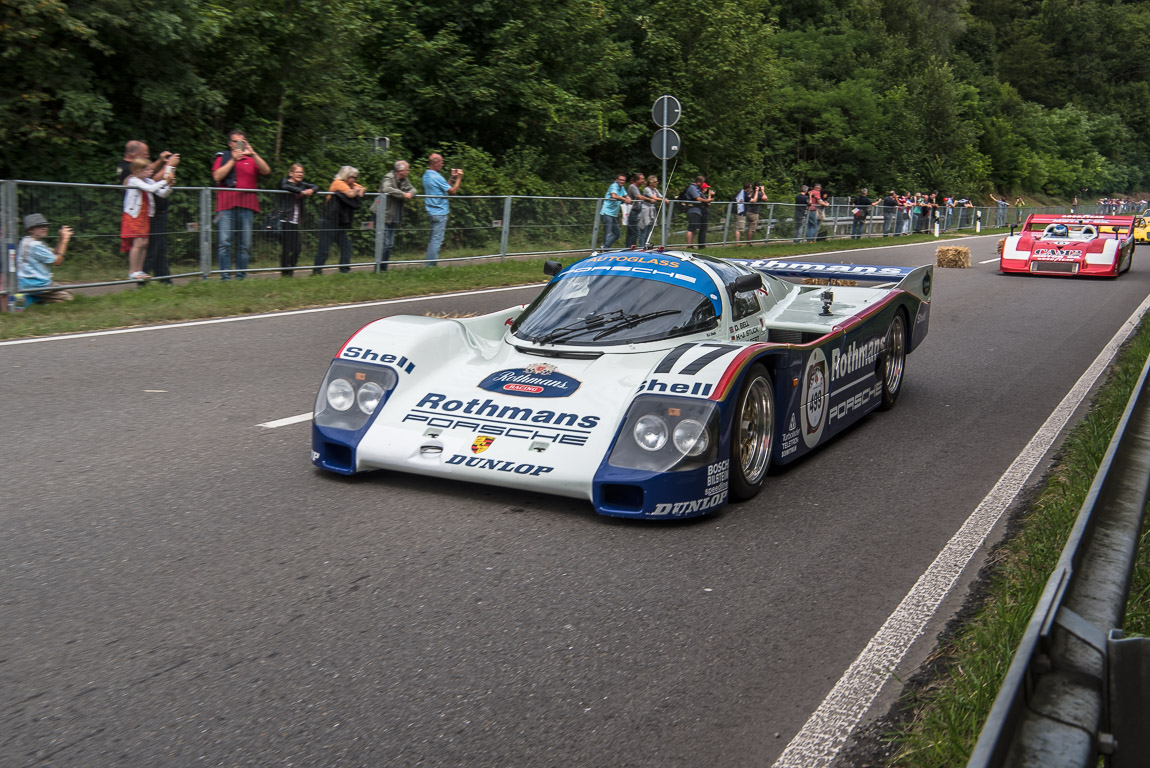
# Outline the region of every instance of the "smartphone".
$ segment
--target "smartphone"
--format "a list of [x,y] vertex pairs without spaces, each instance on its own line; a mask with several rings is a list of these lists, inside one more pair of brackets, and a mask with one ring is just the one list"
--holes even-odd
[[248,143],[244,140],[239,140],[237,143],[240,151],[248,151]]

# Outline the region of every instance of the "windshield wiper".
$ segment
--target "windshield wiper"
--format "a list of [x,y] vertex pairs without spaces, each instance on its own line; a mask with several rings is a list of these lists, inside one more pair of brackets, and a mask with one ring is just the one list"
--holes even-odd
[[541,344],[556,343],[561,340],[583,333],[599,329],[608,322],[622,319],[628,317],[621,309],[605,313],[593,313],[574,323],[556,328],[541,336],[532,338],[532,342]]
[[598,340],[614,333],[620,330],[631,328],[649,320],[673,314],[680,314],[681,310],[669,309],[651,312],[645,314],[625,315],[614,324],[609,327],[602,330],[592,338]]

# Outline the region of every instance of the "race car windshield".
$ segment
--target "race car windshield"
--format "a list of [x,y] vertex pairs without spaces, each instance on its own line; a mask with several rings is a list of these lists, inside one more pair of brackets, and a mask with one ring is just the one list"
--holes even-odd
[[706,296],[687,288],[647,279],[612,275],[589,275],[554,280],[524,312],[512,327],[512,333],[518,338],[538,344],[611,345],[645,342],[695,333],[716,328],[718,321],[711,300]]

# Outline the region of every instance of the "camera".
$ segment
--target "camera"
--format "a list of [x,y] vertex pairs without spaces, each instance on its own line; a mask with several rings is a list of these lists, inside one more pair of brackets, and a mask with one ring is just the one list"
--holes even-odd
[[451,169],[451,174],[454,175],[459,175],[463,173],[462,169],[458,168],[455,168]]
[[248,151],[248,143],[244,140],[238,140],[237,143],[238,149],[241,151]]

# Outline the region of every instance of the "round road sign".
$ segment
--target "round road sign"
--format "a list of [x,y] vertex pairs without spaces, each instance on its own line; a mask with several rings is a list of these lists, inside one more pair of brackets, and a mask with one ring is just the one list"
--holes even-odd
[[674,97],[669,95],[665,95],[656,100],[652,110],[652,116],[656,125],[666,128],[673,126],[678,122],[681,114],[681,103]]
[[655,132],[652,139],[651,146],[653,154],[660,160],[668,160],[676,156],[679,150],[680,138],[675,130],[668,128],[663,128]]

